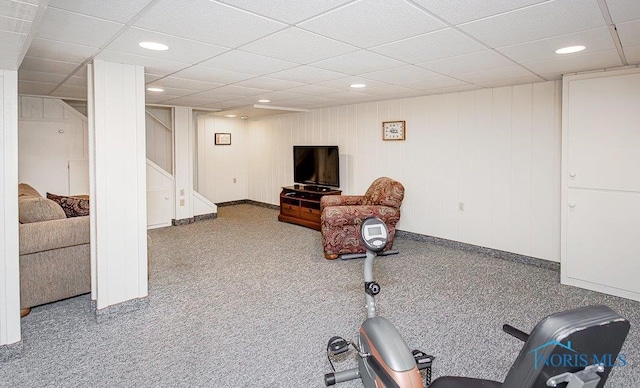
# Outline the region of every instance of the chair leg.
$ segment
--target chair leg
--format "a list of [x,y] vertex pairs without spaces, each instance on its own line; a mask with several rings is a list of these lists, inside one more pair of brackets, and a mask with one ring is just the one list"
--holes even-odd
[[24,317],[30,313],[31,309],[32,308],[22,308],[20,312],[21,318]]
[[330,260],[334,260],[338,258],[338,254],[332,254],[324,253],[324,255],[325,259]]

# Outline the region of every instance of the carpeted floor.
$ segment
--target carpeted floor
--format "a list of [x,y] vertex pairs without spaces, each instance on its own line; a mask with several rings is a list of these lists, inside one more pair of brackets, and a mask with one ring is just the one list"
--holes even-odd
[[[362,287],[362,260],[328,261],[323,258],[319,232],[298,226],[278,222],[275,210],[245,204],[219,208],[218,218],[183,226],[151,230],[150,290],[147,308],[97,324],[87,295],[39,307],[22,320],[23,351],[20,357],[0,364],[0,387],[323,387],[323,374],[331,370],[325,355],[326,340],[336,334],[352,340],[366,315]],[[614,369],[606,387],[640,387],[640,303],[558,284],[559,272],[404,238],[395,243],[401,254],[376,260],[374,271],[383,291],[378,298],[378,313],[394,322],[410,347],[436,355],[433,377],[452,374],[503,380],[522,343],[500,331],[504,322],[528,331],[547,314],[589,304],[606,304],[630,320],[632,328],[624,348],[629,365]],[[356,365],[353,354],[336,358],[336,368],[345,369]],[[341,387],[360,387],[359,382],[347,382]]]

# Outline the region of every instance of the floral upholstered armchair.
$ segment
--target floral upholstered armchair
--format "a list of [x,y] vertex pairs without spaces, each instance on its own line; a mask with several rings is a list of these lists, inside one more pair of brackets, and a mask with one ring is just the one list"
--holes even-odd
[[395,234],[395,227],[400,218],[400,209],[404,196],[404,186],[399,182],[387,177],[380,177],[373,182],[364,195],[329,195],[321,197],[321,224],[322,240],[325,258],[334,260],[343,254],[362,253],[366,251],[360,236],[360,228],[362,221],[369,217],[378,217],[386,224],[389,234],[388,243],[383,250],[392,250]]

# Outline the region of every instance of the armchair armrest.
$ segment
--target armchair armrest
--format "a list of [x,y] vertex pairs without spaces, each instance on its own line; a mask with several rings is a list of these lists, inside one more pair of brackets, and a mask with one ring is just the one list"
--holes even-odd
[[342,206],[357,205],[361,205],[363,200],[364,196],[360,195],[326,195],[321,198],[321,209],[330,206]]
[[358,225],[368,217],[378,217],[386,224],[395,226],[400,218],[400,210],[392,207],[376,205],[363,205],[357,206],[350,205],[346,206],[332,206],[324,209],[321,215],[321,222],[324,226],[331,227],[341,227],[351,225]]
[[90,216],[77,217],[60,219],[55,220],[22,224],[19,225],[19,254],[22,255],[54,249],[90,243]]

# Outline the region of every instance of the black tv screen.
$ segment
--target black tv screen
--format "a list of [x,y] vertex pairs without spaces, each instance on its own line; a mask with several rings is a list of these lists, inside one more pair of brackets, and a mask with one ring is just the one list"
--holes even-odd
[[293,146],[294,170],[294,181],[301,184],[323,186],[340,187],[339,172],[339,151],[338,146]]

